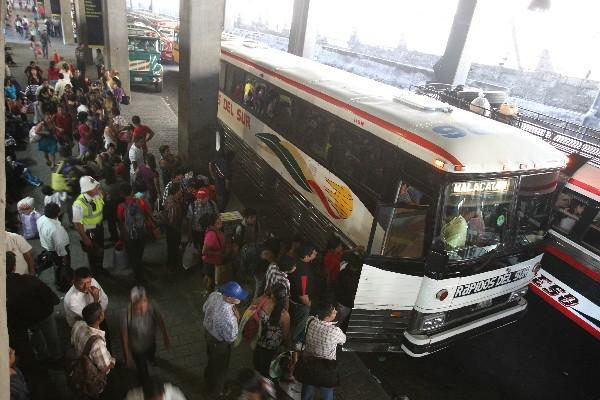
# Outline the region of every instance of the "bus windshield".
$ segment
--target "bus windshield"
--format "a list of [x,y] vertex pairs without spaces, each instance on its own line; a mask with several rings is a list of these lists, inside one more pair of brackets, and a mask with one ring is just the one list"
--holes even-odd
[[445,199],[442,218],[443,224],[440,231],[440,238],[451,260],[465,260],[481,256],[495,249],[503,241],[504,233],[509,225],[509,218],[511,206],[515,193],[516,178],[504,178],[491,180],[454,182],[448,185],[445,191]]

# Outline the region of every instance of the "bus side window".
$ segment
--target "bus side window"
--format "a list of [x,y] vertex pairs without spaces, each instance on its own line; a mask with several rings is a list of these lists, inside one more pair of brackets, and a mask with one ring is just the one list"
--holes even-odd
[[422,258],[424,255],[428,207],[403,206],[400,204],[394,207],[380,207],[377,221],[377,225],[370,251],[372,255],[396,258]]
[[600,209],[593,221],[589,226],[587,230],[583,235],[582,240],[583,243],[593,248],[596,252],[600,253]]
[[566,190],[559,194],[556,202],[553,217],[553,228],[554,228],[565,234],[571,233],[585,209],[586,203],[572,192]]

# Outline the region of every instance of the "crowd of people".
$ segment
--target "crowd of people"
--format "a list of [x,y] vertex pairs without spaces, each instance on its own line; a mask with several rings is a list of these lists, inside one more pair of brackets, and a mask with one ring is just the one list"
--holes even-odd
[[[146,287],[150,279],[143,256],[147,245],[166,246],[164,265],[173,274],[201,272],[205,294],[203,322],[207,364],[203,378],[211,398],[230,399],[278,398],[270,379],[286,382],[302,381],[302,399],[334,399],[334,388],[339,382],[336,360],[337,347],[345,342],[345,331],[362,267],[362,248],[348,248],[334,235],[323,253],[301,235],[278,236],[263,228],[257,211],[246,207],[235,226],[224,226],[223,217],[229,203],[233,153],[223,150],[206,166],[207,176],[193,171],[165,144],[155,156],[147,146],[161,137],[137,115],[126,121],[121,114],[125,96],[117,72],[104,69],[100,53],[96,55],[97,79],[86,76],[82,44],[78,49],[75,65],[60,58],[48,62],[45,70],[34,60],[25,68],[26,83],[9,76],[5,82],[5,109],[8,133],[21,151],[28,142],[36,143],[53,178],[46,184],[35,185],[26,166],[8,167],[19,162],[16,151],[7,155],[7,181],[16,183],[7,200],[16,205],[17,213],[7,213],[7,310],[11,352],[11,388],[13,399],[29,399],[28,374],[37,366],[66,368],[70,388],[78,398],[101,398],[111,384],[111,370],[121,365],[135,370],[139,387],[130,391],[126,399],[183,399],[182,391],[172,385],[159,382],[151,373],[159,335],[168,349],[169,331],[159,305],[152,301]],[[99,281],[110,275],[133,275],[128,305],[119,322],[123,359],[117,361],[105,316],[111,294],[104,291]],[[240,370],[235,380],[228,380],[230,354],[236,345],[250,345],[253,349],[253,369]],[[69,347],[60,342],[54,308],[61,301],[56,293],[62,293],[66,324],[71,332]],[[71,252],[76,245],[87,255],[87,266],[71,266]],[[46,269],[53,269],[54,286],[53,290],[37,277]],[[39,239],[42,253],[35,256],[29,240]],[[104,258],[105,250],[113,253],[112,270]],[[72,243],[68,231],[77,236],[79,243]],[[36,207],[35,197],[45,199]]]

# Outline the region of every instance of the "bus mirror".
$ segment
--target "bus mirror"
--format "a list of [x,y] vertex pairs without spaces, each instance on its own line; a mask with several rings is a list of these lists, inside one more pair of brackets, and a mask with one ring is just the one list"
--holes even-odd
[[445,274],[447,267],[449,258],[447,253],[444,249],[442,241],[436,241],[433,245],[431,250],[427,256],[426,261],[426,270],[431,273],[435,276]]

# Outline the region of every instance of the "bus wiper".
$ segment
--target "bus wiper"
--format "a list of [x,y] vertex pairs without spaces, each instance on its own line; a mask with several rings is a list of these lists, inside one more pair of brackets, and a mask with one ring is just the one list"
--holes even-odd
[[498,246],[491,250],[484,256],[483,261],[473,270],[476,272],[486,268],[491,262],[495,257],[495,256],[498,252],[500,247],[504,245],[500,244]]

